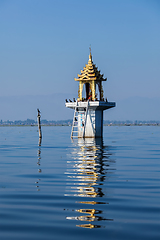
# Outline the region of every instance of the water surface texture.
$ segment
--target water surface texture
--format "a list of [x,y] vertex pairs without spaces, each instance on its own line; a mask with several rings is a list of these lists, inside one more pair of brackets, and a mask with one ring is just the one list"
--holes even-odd
[[62,239],[95,239],[99,238],[104,239],[135,239],[160,239],[160,127],[156,126],[145,126],[121,127],[109,126],[104,128],[104,139],[76,139],[72,142],[70,138],[71,127],[42,127],[43,140],[39,143],[37,127],[0,127],[0,240],[25,239],[35,240]]

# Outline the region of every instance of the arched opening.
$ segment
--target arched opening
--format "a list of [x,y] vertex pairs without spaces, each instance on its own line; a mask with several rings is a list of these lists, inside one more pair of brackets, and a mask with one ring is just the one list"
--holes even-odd
[[85,86],[84,85],[86,84],[82,83],[82,99],[84,100],[86,96],[85,95]]
[[94,100],[92,101],[98,100],[102,101],[103,99],[103,90],[101,81],[94,82],[86,81],[84,82],[80,81],[79,84],[78,96],[80,101],[85,100],[85,101],[90,100]]
[[89,83],[81,82],[80,84],[79,93],[79,97],[82,101],[87,100],[88,100],[91,93],[89,92],[91,92],[90,88],[90,84]]
[[97,97],[101,102],[102,98],[102,90],[101,92],[102,88],[101,90],[102,86],[101,82],[98,82],[97,85],[98,93],[100,94],[97,94]]
[[91,99],[92,95],[91,87],[90,83],[85,83],[86,96],[86,100]]
[[89,93],[90,87],[89,83],[85,83],[86,93],[86,99],[87,101],[89,97]]

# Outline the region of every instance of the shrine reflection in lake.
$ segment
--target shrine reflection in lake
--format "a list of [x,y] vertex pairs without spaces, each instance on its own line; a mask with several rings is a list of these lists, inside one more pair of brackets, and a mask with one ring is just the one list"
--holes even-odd
[[[107,194],[107,189],[104,189],[104,184],[107,180],[114,172],[115,164],[115,160],[111,159],[112,153],[108,147],[103,146],[103,138],[97,138],[96,139],[90,138],[84,138],[86,139],[79,138],[78,141],[74,140],[74,149],[71,153],[70,161],[68,161],[67,170],[66,174],[68,175],[67,180],[67,184],[65,196],[74,196],[79,209],[74,209],[75,212],[79,213],[78,216],[67,216],[66,219],[71,220],[77,220],[85,223],[77,225],[75,226],[86,228],[98,228],[103,227],[103,223],[99,224],[100,221],[113,221],[113,218],[105,218],[104,215],[107,216],[103,212],[107,210],[107,207],[103,208],[100,206],[109,204],[109,202],[103,201],[107,198],[103,196]],[[77,197],[86,198],[83,200],[78,200],[77,202]],[[93,223],[98,222],[98,225]]]

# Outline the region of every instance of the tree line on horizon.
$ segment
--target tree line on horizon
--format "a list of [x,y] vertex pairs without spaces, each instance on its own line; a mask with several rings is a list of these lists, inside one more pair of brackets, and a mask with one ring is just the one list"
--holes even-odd
[[[119,120],[105,120],[103,121],[104,125],[127,125],[125,126],[132,125],[160,125],[160,120],[156,121],[156,120],[145,121],[137,120],[132,121],[132,120],[121,121]],[[25,120],[14,120],[16,121],[7,120],[5,121],[1,120],[0,123],[1,126],[14,125],[23,126],[36,126],[37,124],[37,120],[29,119]],[[60,120],[54,121],[56,120],[50,120],[42,119],[41,121],[41,125],[59,126],[71,126],[72,124],[73,119],[64,120]]]

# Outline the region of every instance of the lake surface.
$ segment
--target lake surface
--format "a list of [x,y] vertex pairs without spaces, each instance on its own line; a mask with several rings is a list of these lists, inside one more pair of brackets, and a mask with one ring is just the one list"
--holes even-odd
[[76,139],[72,142],[70,138],[71,127],[42,127],[43,140],[39,145],[37,127],[0,127],[0,239],[3,240],[26,240],[75,239],[73,240],[88,239],[110,239],[123,240],[142,239],[140,240],[160,239],[160,127],[156,126],[126,126],[122,127],[110,126],[104,127],[104,138],[95,140],[91,139]]

